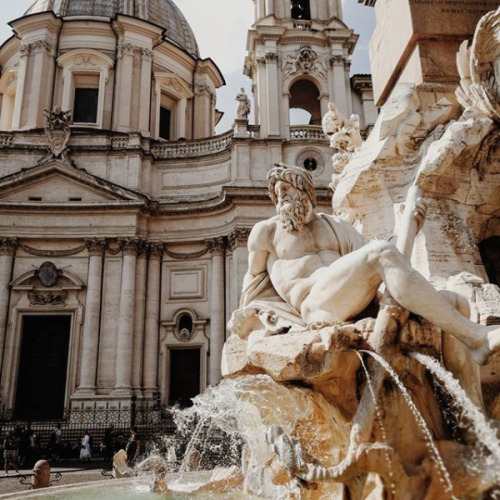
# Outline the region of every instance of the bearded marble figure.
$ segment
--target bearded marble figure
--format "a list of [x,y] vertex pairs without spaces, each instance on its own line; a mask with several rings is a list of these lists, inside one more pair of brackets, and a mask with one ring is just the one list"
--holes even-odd
[[[474,323],[466,317],[468,309],[462,298],[450,292],[440,293],[421,275],[411,267],[393,244],[382,240],[366,243],[363,237],[354,227],[336,216],[315,213],[316,199],[312,178],[308,172],[300,168],[277,164],[268,174],[270,196],[276,207],[277,215],[254,226],[249,237],[249,268],[244,280],[241,308],[234,313],[230,323],[231,330],[243,338],[259,327],[268,328],[270,334],[281,332],[287,327],[313,325],[320,327],[355,320],[377,297],[378,290],[382,282],[395,301],[409,311],[421,316],[456,338],[469,348],[471,358],[482,365],[493,352],[500,347],[500,328],[496,326],[485,326]],[[422,226],[426,209],[425,204],[419,199],[415,204],[411,216],[417,220],[418,229]]]

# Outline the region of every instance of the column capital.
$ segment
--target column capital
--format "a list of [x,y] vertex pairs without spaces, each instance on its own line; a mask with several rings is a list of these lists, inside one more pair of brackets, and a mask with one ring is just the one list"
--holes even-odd
[[120,248],[124,255],[138,255],[141,250],[141,240],[138,238],[118,238],[118,244]]
[[218,238],[208,239],[210,240],[205,240],[205,244],[211,254],[218,254],[224,251],[224,250],[227,246],[227,241],[225,237],[216,237]]
[[345,67],[346,63],[348,62],[346,58],[344,56],[340,55],[334,55],[328,61],[330,68],[337,67]]
[[106,240],[103,238],[84,238],[84,244],[88,251],[90,255],[102,255],[106,249]]
[[16,238],[2,237],[0,239],[0,255],[13,255],[15,252],[17,248],[18,244],[18,239]]
[[154,56],[154,51],[148,48],[143,47],[141,48],[140,49],[140,54],[143,59],[152,60]]
[[31,51],[31,47],[30,44],[25,43],[20,46],[19,53],[21,57],[25,57],[29,55]]
[[238,247],[242,246],[246,246],[251,229],[249,228],[237,228],[229,234],[228,239],[228,246],[232,251]]
[[129,42],[121,42],[118,44],[117,57],[119,59],[123,58],[124,55],[128,55],[133,56],[135,52],[139,49],[140,51],[140,48]]
[[159,259],[163,256],[164,250],[164,243],[160,242],[150,242],[152,241],[148,242],[148,249],[147,249],[149,257],[153,259]]

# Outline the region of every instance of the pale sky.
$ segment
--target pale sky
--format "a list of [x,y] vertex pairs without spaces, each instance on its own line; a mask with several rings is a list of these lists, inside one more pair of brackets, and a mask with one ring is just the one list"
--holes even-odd
[[[221,133],[230,129],[235,117],[236,105],[234,98],[242,86],[246,89],[247,94],[251,94],[251,81],[243,75],[243,63],[245,54],[247,30],[253,22],[253,2],[249,0],[174,0],[185,16],[194,31],[202,58],[211,57],[220,69],[226,81],[226,86],[219,90],[217,96],[217,108],[225,114],[217,128],[217,133]],[[344,13],[344,22],[360,36],[352,61],[351,73],[370,73],[368,58],[368,43],[374,24],[374,9],[359,4],[354,0],[342,0]],[[23,14],[35,0],[0,0],[0,43],[13,34],[7,23]],[[223,20],[228,20],[221,30]]]

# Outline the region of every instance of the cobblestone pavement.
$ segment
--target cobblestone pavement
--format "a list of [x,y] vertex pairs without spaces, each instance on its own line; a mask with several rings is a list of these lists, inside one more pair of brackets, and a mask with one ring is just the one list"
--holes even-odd
[[[100,473],[108,464],[101,461],[97,462],[94,461],[89,463],[73,462],[61,463],[55,464],[51,470],[51,477],[53,478],[55,472],[60,472],[62,475],[61,481],[53,482],[53,485],[64,485],[96,481],[107,479]],[[5,477],[4,470],[0,471],[0,498],[5,494],[17,492],[28,491],[28,484],[20,484],[20,476],[27,475],[27,482],[31,483],[32,469],[20,469],[20,475],[18,475],[11,471],[9,476]]]

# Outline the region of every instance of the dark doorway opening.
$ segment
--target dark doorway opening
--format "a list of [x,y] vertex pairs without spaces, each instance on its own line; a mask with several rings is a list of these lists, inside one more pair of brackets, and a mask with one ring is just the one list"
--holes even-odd
[[192,405],[191,399],[200,393],[200,349],[170,349],[170,375],[169,404],[177,404],[183,407],[188,407]]
[[159,137],[166,140],[170,140],[171,124],[171,111],[164,107],[160,107],[160,112]]
[[56,316],[24,316],[22,324],[22,335],[21,352],[18,377],[15,412],[16,418],[36,420],[53,419],[60,419],[63,415],[67,372],[71,316],[64,315]]
[[490,283],[500,286],[500,235],[494,235],[482,241],[479,245],[480,254]]

